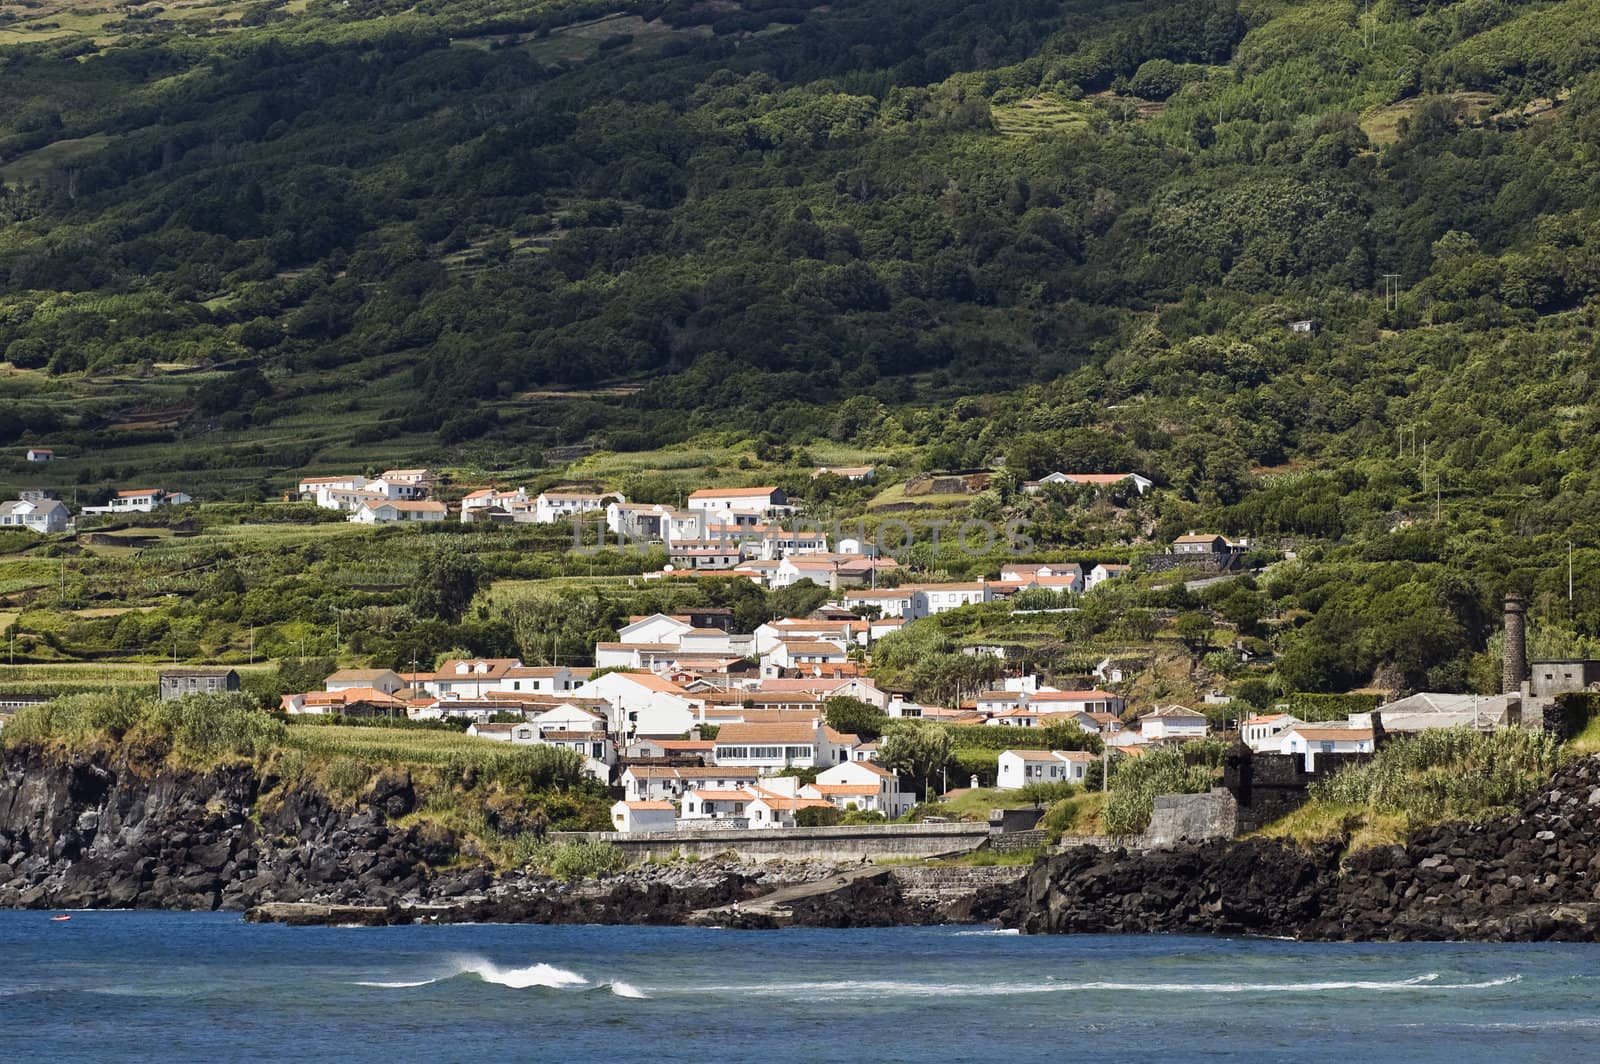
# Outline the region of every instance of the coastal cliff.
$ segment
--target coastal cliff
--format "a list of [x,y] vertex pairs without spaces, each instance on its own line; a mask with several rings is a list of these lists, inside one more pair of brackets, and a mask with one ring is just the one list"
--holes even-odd
[[1304,847],[1271,838],[1184,844],[1140,855],[1080,848],[1038,862],[1001,921],[1028,932],[1249,934],[1316,940],[1600,941],[1600,760],[1585,758],[1564,765],[1516,814],[1478,824],[1447,823],[1414,832],[1403,845],[1376,847],[1347,854],[1342,840]]
[[[8,752],[0,769],[0,908],[147,908],[203,911],[256,909],[296,922],[499,922],[661,924],[705,922],[709,913],[741,926],[879,926],[947,921],[967,912],[960,891],[949,904],[917,896],[917,887],[884,872],[863,883],[854,874],[835,891],[827,885],[842,867],[822,861],[755,866],[729,861],[647,865],[624,873],[570,883],[525,871],[497,869],[451,832],[434,824],[402,825],[419,801],[411,780],[403,770],[383,773],[352,806],[332,802],[314,783],[286,784],[241,762],[203,771],[170,767],[162,757],[121,747],[85,753],[47,752],[22,746]],[[781,920],[738,905],[806,883],[820,884],[784,909]]]
[[994,920],[1030,933],[1188,933],[1261,935],[1319,940],[1600,940],[1600,759],[1570,761],[1514,815],[1479,824],[1447,823],[1413,833],[1404,844],[1349,852],[1341,839],[1309,846],[1264,838],[1177,845],[1145,853],[1080,848],[1042,859],[1024,876],[974,875],[966,886],[926,879],[934,870],[809,863],[743,864],[732,861],[650,865],[601,879],[566,883],[529,872],[498,870],[443,827],[405,823],[418,799],[405,772],[383,773],[353,805],[333,803],[312,783],[289,786],[242,763],[205,770],[179,769],[120,749],[70,755],[17,748],[0,765],[0,908],[257,909],[261,918],[308,922],[709,923],[754,928],[799,924],[837,927]]

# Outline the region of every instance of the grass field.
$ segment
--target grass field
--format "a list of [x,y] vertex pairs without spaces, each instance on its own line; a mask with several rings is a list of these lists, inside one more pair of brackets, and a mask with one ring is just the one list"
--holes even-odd
[[1087,128],[1088,124],[1089,108],[1084,105],[1041,97],[1035,97],[1008,104],[995,104],[991,109],[996,128],[1005,136],[1017,138],[1030,137]]

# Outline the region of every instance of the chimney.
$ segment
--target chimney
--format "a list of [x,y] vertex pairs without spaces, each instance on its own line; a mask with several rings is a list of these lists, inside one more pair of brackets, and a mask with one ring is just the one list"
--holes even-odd
[[1518,693],[1527,674],[1527,663],[1525,641],[1525,606],[1521,597],[1516,591],[1506,594],[1504,605],[1504,647],[1502,681],[1502,694],[1512,695]]

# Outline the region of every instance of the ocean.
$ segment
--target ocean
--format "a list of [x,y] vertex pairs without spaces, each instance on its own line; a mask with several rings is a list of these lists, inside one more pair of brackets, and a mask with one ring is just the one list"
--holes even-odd
[[516,1061],[875,1062],[1000,1061],[1382,1061],[1519,1064],[1592,1060],[1600,1027],[1600,947],[1583,945],[1327,944],[1153,936],[1027,937],[974,927],[738,932],[708,929],[488,925],[376,928],[301,928],[244,924],[237,915],[78,911],[66,922],[41,912],[0,912],[0,1061]]

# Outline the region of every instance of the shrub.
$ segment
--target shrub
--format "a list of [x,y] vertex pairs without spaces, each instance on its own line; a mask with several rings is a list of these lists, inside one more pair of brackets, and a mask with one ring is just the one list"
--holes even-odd
[[544,866],[546,873],[561,879],[594,878],[617,871],[626,865],[626,857],[618,847],[610,843],[583,841],[557,844],[551,852]]

